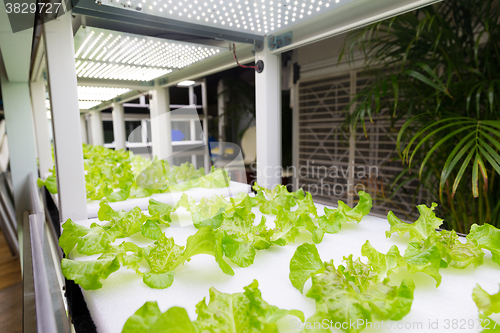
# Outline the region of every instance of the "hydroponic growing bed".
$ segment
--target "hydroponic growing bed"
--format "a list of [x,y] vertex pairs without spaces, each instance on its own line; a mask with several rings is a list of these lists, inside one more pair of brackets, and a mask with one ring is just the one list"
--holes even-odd
[[[87,208],[88,218],[95,218],[99,209],[100,200],[109,200],[112,208],[116,210],[130,210],[136,207],[147,209],[149,200],[153,199],[168,204],[175,204],[181,197],[183,192],[198,201],[204,198],[220,195],[231,197],[239,193],[249,193],[251,189],[249,185],[229,180],[231,175],[219,169],[212,169],[207,175],[203,168],[197,169],[191,164],[186,162],[179,166],[171,166],[165,161],[154,159],[150,160],[126,150],[115,150],[97,146],[83,144],[83,149],[85,173],[87,196]],[[57,180],[55,169],[53,169],[51,174],[37,182],[41,185],[45,185],[53,197],[54,202],[58,205]]]
[[[477,283],[490,294],[497,292],[500,272],[498,261],[498,245],[486,242],[499,239],[499,231],[490,226],[480,227],[473,231],[467,242],[462,236],[457,244],[452,244],[453,233],[434,231],[442,221],[435,217],[431,209],[420,205],[421,219],[413,226],[400,222],[390,214],[388,219],[366,216],[372,204],[364,194],[357,207],[352,210],[339,201],[339,209],[312,203],[309,195],[298,205],[293,206],[293,198],[288,195],[271,201],[262,200],[257,207],[235,198],[236,207],[247,207],[246,215],[255,214],[255,227],[265,216],[267,228],[254,233],[253,246],[271,229],[274,233],[268,240],[275,242],[267,249],[259,248],[249,262],[242,262],[244,249],[235,254],[224,248],[224,265],[214,252],[189,256],[190,261],[177,266],[168,286],[163,285],[150,288],[145,281],[144,265],[134,266],[135,246],[146,248],[154,243],[145,230],[107,243],[117,245],[126,242],[121,253],[117,246],[104,254],[79,238],[71,238],[76,229],[65,224],[66,239],[60,243],[74,261],[63,261],[63,273],[81,284],[86,302],[98,332],[105,333],[124,332],[170,331],[183,332],[209,331],[244,332],[247,323],[238,323],[232,316],[250,319],[260,313],[242,312],[232,308],[226,313],[227,307],[247,304],[242,299],[249,298],[253,303],[255,284],[228,303],[215,297],[222,297],[213,288],[223,293],[240,293],[255,280],[265,302],[283,309],[302,311],[310,325],[340,322],[341,312],[346,312],[345,320],[350,323],[344,332],[374,331],[437,332],[480,332],[487,319],[493,333],[496,315],[480,317],[472,295]],[[162,232],[186,248],[181,256],[197,247],[206,247],[206,242],[196,241],[196,235],[206,235],[221,227],[231,234],[232,229],[212,218],[200,218],[204,209],[218,209],[218,200],[204,201],[200,210],[185,198],[175,213],[170,213],[170,227],[161,226]],[[299,332],[303,327],[299,312],[283,313],[259,303],[262,309],[268,309],[257,320],[270,322],[273,333],[276,318],[279,332]],[[363,294],[356,305],[332,297],[331,303],[314,302],[321,293],[331,293],[337,287],[356,297]],[[79,264],[99,258],[118,258],[124,267],[89,269]],[[297,228],[297,233],[284,229],[287,211],[305,210],[289,219]],[[346,265],[333,274],[337,279],[325,279],[326,284],[321,285],[321,279],[331,272],[331,258],[335,266]],[[148,214],[166,219],[163,211],[153,202]],[[113,220],[115,215],[104,204],[99,218]],[[76,222],[88,228],[103,223],[96,219]],[[200,301],[214,297],[208,307],[197,305]],[[170,307],[183,307],[192,321],[198,317],[198,322],[190,323],[182,309]],[[208,320],[215,320],[217,328],[208,329]],[[158,250],[157,246],[142,253],[148,256]],[[230,275],[224,267],[229,261],[234,274]],[[223,326],[229,319],[235,326],[227,330]],[[434,236],[442,238],[433,245],[428,243]],[[157,302],[160,312],[169,311],[162,317],[152,302]],[[298,220],[313,221],[301,224],[291,219],[298,216]],[[94,270],[95,275],[87,276],[81,272],[89,273]],[[368,311],[360,305],[366,300]],[[330,312],[322,312],[326,303]],[[358,318],[354,327],[350,318]],[[305,282],[304,293],[298,291]],[[360,256],[362,262],[352,261]],[[320,214],[313,217],[316,208]],[[343,278],[347,286],[341,287]],[[226,246],[233,243],[223,240]],[[304,218],[304,213],[313,219]],[[262,199],[260,191],[256,197]],[[312,289],[310,275],[314,281]]]

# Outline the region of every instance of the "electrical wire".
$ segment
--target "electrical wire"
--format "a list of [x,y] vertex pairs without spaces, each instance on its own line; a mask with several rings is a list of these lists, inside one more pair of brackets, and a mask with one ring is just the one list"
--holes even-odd
[[241,65],[238,61],[236,54],[236,48],[234,42],[233,44],[233,52],[234,58],[239,67],[245,68],[248,69],[253,69],[257,70],[259,68],[256,66],[251,66]]

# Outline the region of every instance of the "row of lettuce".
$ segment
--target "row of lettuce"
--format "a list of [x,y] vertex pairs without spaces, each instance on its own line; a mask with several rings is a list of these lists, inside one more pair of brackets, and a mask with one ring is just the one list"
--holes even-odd
[[[176,269],[198,254],[211,254],[224,274],[233,275],[234,271],[226,259],[241,267],[252,265],[257,251],[293,243],[300,233],[310,233],[313,243],[321,243],[325,233],[338,233],[345,222],[358,222],[371,211],[372,201],[367,193],[361,192],[358,204],[352,209],[340,201],[336,210],[324,208],[324,215],[319,215],[310,194],[302,191],[290,192],[283,185],[270,190],[255,185],[256,195],[241,194],[233,198],[215,197],[197,202],[185,195],[176,205],[168,205],[151,199],[147,215],[137,207],[129,212],[115,211],[105,202],[101,202],[98,217],[107,225],[92,224],[90,229],[68,220],[63,226],[64,230],[59,242],[67,257],[72,250],[87,255],[101,254],[97,260],[81,261],[62,259],[63,274],[86,289],[97,289],[102,287],[101,281],[123,266],[134,270],[148,287],[164,289],[172,285]],[[390,237],[395,233],[402,237],[408,234],[411,240],[403,254],[395,245],[386,253],[379,253],[367,240],[360,251],[368,262],[348,256],[337,268],[332,261],[323,262],[314,244],[304,243],[297,248],[290,262],[290,283],[302,294],[306,281],[312,279],[312,286],[305,294],[316,301],[316,313],[302,324],[307,328],[319,322],[339,323],[339,328],[347,332],[360,332],[364,327],[342,326],[342,323],[400,320],[408,314],[412,305],[415,285],[411,279],[403,279],[396,285],[393,281],[404,271],[429,274],[436,282],[436,288],[441,284],[440,270],[449,266],[460,269],[483,264],[484,250],[490,251],[494,262],[500,265],[500,230],[490,225],[473,225],[464,244],[454,231],[437,231],[443,221],[434,215],[435,203],[430,207],[419,205],[420,218],[411,224],[400,221],[392,212],[387,216],[391,227],[385,236]],[[258,331],[277,332],[277,321],[285,315],[296,315],[302,323],[306,318],[298,311],[283,310],[268,304],[262,299],[255,280],[244,292],[231,295],[222,293],[212,288],[208,305],[203,299],[197,306],[198,319],[192,322],[184,309],[175,307],[162,314],[154,302],[145,303],[125,324],[122,332],[170,331],[171,327],[183,332],[233,332],[225,326],[237,327],[236,332]],[[188,238],[185,247],[176,245],[173,238],[167,238],[162,230],[172,222],[171,214],[181,206],[190,212],[197,232]],[[500,311],[500,294],[490,295],[477,285],[473,297],[480,312],[481,323],[490,333],[500,329],[495,319]],[[138,233],[154,241],[153,245],[141,247],[129,240],[115,246],[117,239],[131,236]],[[274,228],[266,227],[266,216],[256,222],[253,207],[258,207],[261,213],[276,215]],[[234,312],[234,306],[245,310]]]
[[[106,200],[112,202],[121,201],[131,198],[141,198],[150,196],[156,193],[164,193],[170,191],[183,191],[193,188],[220,188],[229,186],[229,179],[226,171],[213,169],[206,175],[204,168],[197,169],[190,163],[186,162],[179,166],[171,165],[166,161],[155,159],[151,160],[138,155],[134,155],[131,151],[110,149],[100,146],[83,144],[83,151],[86,191],[87,200]],[[57,194],[57,181],[56,170],[52,168],[51,173],[46,179],[38,179],[38,186],[45,186],[51,194]]]

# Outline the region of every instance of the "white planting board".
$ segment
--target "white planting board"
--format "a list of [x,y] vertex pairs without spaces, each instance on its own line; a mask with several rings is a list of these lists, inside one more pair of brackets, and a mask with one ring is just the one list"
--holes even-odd
[[[103,288],[91,291],[82,290],[89,310],[99,333],[116,333],[121,331],[126,320],[147,301],[157,301],[162,312],[173,306],[184,307],[192,320],[196,319],[195,305],[209,295],[208,290],[212,286],[222,292],[229,293],[242,292],[244,287],[257,278],[264,300],[273,305],[286,309],[297,309],[303,311],[307,319],[315,312],[315,302],[293,288],[288,279],[289,269],[289,262],[297,246],[305,242],[312,243],[309,235],[305,234],[297,239],[295,243],[282,247],[275,246],[267,250],[257,252],[254,264],[246,268],[241,268],[231,263],[235,273],[233,277],[222,273],[213,257],[206,255],[195,256],[191,261],[178,268],[172,286],[163,290],[152,289],[143,284],[142,278],[133,271],[122,268],[103,281]],[[476,269],[469,267],[464,270],[449,268],[440,270],[442,277],[441,285],[436,289],[434,280],[426,274],[419,273],[411,275],[416,285],[414,301],[411,312],[401,321],[388,323],[414,326],[413,328],[389,329],[369,329],[362,332],[480,332],[477,308],[471,297],[473,288],[479,283],[489,294],[498,292],[500,281],[500,266],[491,261],[491,254],[487,250],[483,265]],[[353,253],[355,258],[361,255],[361,246],[368,240],[380,252],[386,253],[392,245],[397,245],[401,252],[405,250],[409,240],[395,235],[387,239],[384,232],[389,230],[389,225],[386,219],[366,215],[359,224],[351,223],[342,226],[342,230],[336,234],[325,234],[324,241],[316,246],[324,262],[333,259],[336,265],[340,264],[343,257]],[[173,223],[169,228],[163,229],[167,236],[174,237],[176,244],[185,245],[187,237],[197,232],[193,226],[182,227],[177,223]],[[297,332],[295,318],[291,317],[282,319],[281,326],[284,332]],[[151,240],[138,234],[128,239],[120,239],[116,244],[126,240],[131,240],[142,246],[152,244]],[[73,250],[70,257],[80,260],[94,259],[99,256],[83,256]],[[255,207],[256,221],[260,221],[262,214]],[[79,221],[79,223],[88,226],[97,220]],[[268,224],[273,227],[274,216],[268,216]],[[459,327],[455,328],[451,327],[453,319],[458,320]],[[317,204],[319,214],[323,214],[323,205]],[[429,323],[435,324],[437,320],[438,329],[429,328]],[[468,320],[475,326],[472,330],[467,327]],[[446,329],[446,320],[450,320],[450,328]],[[306,284],[305,291],[310,287],[310,279]],[[459,328],[464,321],[464,328]],[[418,329],[418,323],[423,325]]]

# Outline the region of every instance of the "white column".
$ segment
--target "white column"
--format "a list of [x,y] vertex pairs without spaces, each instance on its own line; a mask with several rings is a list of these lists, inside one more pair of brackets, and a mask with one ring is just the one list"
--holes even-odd
[[43,179],[49,172],[49,169],[52,169],[54,165],[53,162],[47,115],[45,82],[42,80],[35,82],[31,82],[30,89],[31,87],[31,94],[35,129],[37,150],[38,152],[38,159],[40,175]]
[[92,145],[100,145],[100,146],[104,145],[103,123],[102,122],[101,112],[99,111],[91,111],[90,114],[91,129],[91,133]]
[[69,218],[76,220],[83,220],[87,218],[86,194],[83,161],[82,141],[78,100],[77,86],[72,25],[72,15],[67,14],[43,24],[50,94],[56,167],[58,184],[59,209],[61,221],[65,221]]
[[202,125],[203,123],[203,131],[205,148],[204,163],[205,172],[208,173],[210,172],[210,159],[208,141],[208,121],[207,123],[208,115],[207,95],[206,88],[207,90],[206,83],[206,79],[204,79],[201,85],[202,96],[203,118]]
[[122,104],[114,102],[116,103],[112,103],[112,108],[113,130],[115,146],[115,149],[126,149],[125,121],[124,118],[124,108]]
[[196,96],[194,92],[194,88],[193,86],[189,86],[188,88],[189,96],[189,105],[194,106],[197,104],[196,97]]
[[173,155],[171,132],[170,109],[170,101],[168,88],[163,88],[156,86],[152,92],[152,101],[150,101],[151,127],[152,146],[153,156],[162,159],[166,160],[170,163],[173,163],[172,153]]
[[269,51],[267,37],[263,41],[264,47],[261,52],[256,53],[256,62],[260,60],[264,61],[264,70],[260,73],[256,73],[255,83],[256,87],[256,107],[257,155],[257,180],[258,184],[270,189],[281,182],[281,126],[281,54],[275,55]]
[[81,114],[80,117],[81,133],[82,139],[82,143],[88,144],[88,138],[87,131],[88,133],[87,126],[87,122],[85,114]]
[[[219,136],[218,141],[220,142],[224,142],[225,140],[225,120],[224,116],[225,108],[225,97],[223,93],[225,89],[223,82],[223,80],[219,80],[218,87],[217,86],[218,102],[218,117],[219,115],[218,124],[218,132]],[[222,147],[219,148],[222,149]],[[222,155],[222,150],[221,153]]]
[[30,89],[28,83],[16,83],[7,81],[5,74],[0,70],[3,103],[5,112],[6,128],[8,139],[8,146],[10,154],[10,164],[11,176],[14,194],[14,201],[16,212],[16,217],[19,230],[22,230],[23,212],[31,210],[30,205],[29,176],[30,172],[37,176],[36,152],[32,108],[30,101]]

